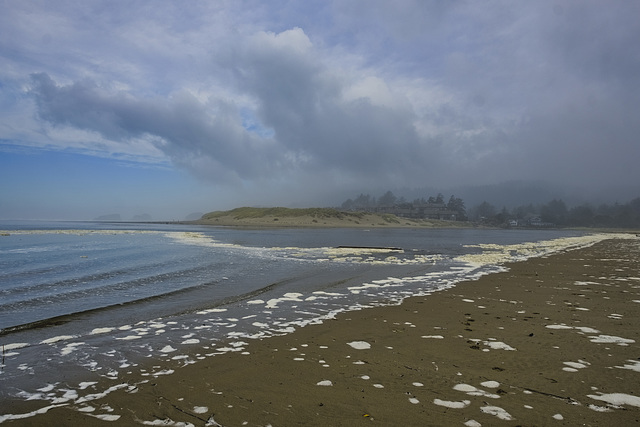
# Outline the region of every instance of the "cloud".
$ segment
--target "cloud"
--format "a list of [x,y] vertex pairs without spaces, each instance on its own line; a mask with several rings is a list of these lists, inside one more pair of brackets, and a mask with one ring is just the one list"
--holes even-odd
[[45,72],[32,75],[34,85],[32,90],[37,102],[39,116],[48,122],[97,132],[108,139],[131,141],[147,136],[151,138],[155,145],[177,163],[192,169],[194,173],[212,178],[235,179],[255,178],[268,173],[268,169],[272,163],[268,158],[270,154],[269,140],[260,139],[244,129],[239,123],[239,116],[236,108],[219,100],[206,105],[187,92],[179,92],[168,98],[141,99],[125,92],[104,90],[95,83],[87,80],[64,86],[57,85]]
[[[305,176],[322,176],[332,173],[361,178],[390,179],[401,175],[399,171],[422,170],[431,150],[430,141],[419,137],[414,124],[415,118],[410,103],[393,94],[382,78],[372,76],[361,81],[325,64],[319,51],[301,29],[296,28],[279,33],[259,32],[241,41],[219,64],[233,74],[236,100],[212,95],[203,102],[187,91],[180,91],[167,97],[144,98],[126,91],[103,87],[88,79],[61,86],[45,73],[32,74],[33,88],[40,118],[50,123],[97,132],[107,139],[125,141],[147,136],[177,164],[209,179],[242,180],[276,178],[295,173]],[[247,115],[251,117],[251,128],[244,127]]]
[[[178,7],[169,2],[100,9],[100,2],[76,7],[64,2],[53,8],[46,6],[13,5],[0,23],[0,53],[9,65],[1,72],[2,111],[20,111],[20,126],[36,128],[48,145],[76,144],[84,149],[163,158],[209,182],[267,188],[275,192],[285,182],[298,187],[299,192],[324,186],[337,188],[444,186],[521,179],[540,179],[591,186],[640,181],[636,165],[639,125],[633,116],[640,106],[640,89],[636,81],[640,71],[638,4],[625,2],[532,2],[525,4],[498,1],[485,3],[423,1],[375,2],[353,0],[344,2],[224,2]],[[0,121],[0,129],[11,135],[8,123]],[[81,145],[78,134],[93,136]],[[16,87],[29,86],[28,97]],[[38,133],[31,128],[24,138]]]

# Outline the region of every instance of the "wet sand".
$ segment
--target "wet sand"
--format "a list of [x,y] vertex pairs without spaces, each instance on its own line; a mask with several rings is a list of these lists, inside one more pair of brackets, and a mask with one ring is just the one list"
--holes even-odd
[[[640,239],[604,241],[589,248],[508,265],[509,271],[488,276],[424,297],[412,297],[399,306],[375,308],[343,314],[323,324],[306,327],[288,335],[249,342],[242,351],[207,358],[162,377],[102,379],[113,390],[105,396],[93,396],[91,384],[84,390],[87,397],[49,410],[46,414],[9,422],[5,425],[125,425],[268,426],[317,425],[321,426],[390,425],[542,426],[547,425],[630,425],[640,422],[640,331],[636,325],[640,307]],[[2,413],[25,413],[32,409],[27,401],[4,407]],[[154,370],[151,359],[147,370]]]

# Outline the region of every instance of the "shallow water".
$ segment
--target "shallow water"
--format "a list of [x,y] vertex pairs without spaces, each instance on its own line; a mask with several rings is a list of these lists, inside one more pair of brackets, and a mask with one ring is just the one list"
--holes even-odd
[[[95,376],[117,379],[135,372],[139,362],[148,356],[162,361],[155,372],[139,373],[152,376],[171,374],[181,365],[196,363],[198,358],[229,352],[242,352],[247,340],[288,333],[306,324],[320,322],[340,312],[384,304],[397,304],[410,295],[423,295],[454,285],[459,281],[502,270],[501,263],[536,256],[574,246],[584,246],[601,239],[579,233],[548,230],[400,229],[265,229],[261,230],[163,225],[67,223],[43,224],[11,224],[0,224],[0,337],[5,359],[0,374],[0,398],[38,398],[46,402],[64,402],[64,390],[76,389]],[[343,248],[338,246],[403,248],[402,250]]]

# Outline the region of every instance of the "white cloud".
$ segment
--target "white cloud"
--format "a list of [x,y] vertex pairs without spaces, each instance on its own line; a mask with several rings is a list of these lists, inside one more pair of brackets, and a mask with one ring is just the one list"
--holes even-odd
[[[444,185],[538,178],[598,185],[609,180],[640,181],[633,159],[637,158],[636,136],[640,129],[632,113],[640,107],[640,90],[635,82],[640,71],[638,5],[618,1],[605,8],[599,2],[561,3],[546,1],[516,5],[500,1],[484,3],[422,1],[382,2],[229,2],[199,3],[145,2],[128,5],[94,2],[61,2],[51,3],[12,2],[0,18],[0,112],[0,137],[15,144],[75,149],[106,156],[125,155],[145,162],[168,161],[212,182],[275,188],[284,181],[299,183],[301,189],[319,182],[327,185],[382,186]],[[27,94],[23,88],[37,72],[35,89]],[[604,177],[593,177],[592,169],[602,169]]]

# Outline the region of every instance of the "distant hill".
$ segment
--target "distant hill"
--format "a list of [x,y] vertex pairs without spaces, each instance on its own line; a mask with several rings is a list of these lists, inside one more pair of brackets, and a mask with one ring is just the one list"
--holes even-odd
[[386,227],[390,228],[401,227],[464,227],[467,223],[451,221],[408,219],[389,214],[380,214],[352,211],[346,212],[331,208],[301,208],[297,209],[280,207],[264,208],[243,207],[227,211],[217,211],[204,214],[196,223],[210,225],[258,227],[348,227],[371,228]]
[[185,219],[187,221],[195,221],[201,219],[204,214],[201,212],[195,212],[186,216]]
[[122,221],[120,214],[106,214],[108,215],[104,215],[94,218],[94,221]]
[[144,213],[146,214],[135,215],[132,219],[132,221],[137,222],[148,222],[152,221],[152,219],[151,215]]

